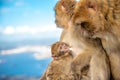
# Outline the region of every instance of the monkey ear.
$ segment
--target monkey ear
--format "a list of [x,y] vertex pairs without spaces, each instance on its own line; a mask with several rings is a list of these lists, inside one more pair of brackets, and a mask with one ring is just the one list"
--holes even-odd
[[63,1],[62,4],[61,8],[63,12],[64,10],[64,12],[68,11],[69,7],[68,8],[69,4],[67,2]]
[[66,10],[64,6],[61,6],[61,10],[64,12],[66,12]]
[[87,6],[90,10],[97,11],[97,3],[93,0],[89,0],[87,4]]

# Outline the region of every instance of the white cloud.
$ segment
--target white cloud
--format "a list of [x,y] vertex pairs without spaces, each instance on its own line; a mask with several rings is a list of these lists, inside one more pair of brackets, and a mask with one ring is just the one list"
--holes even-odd
[[36,60],[38,60],[48,58],[52,57],[51,56],[51,53],[47,54],[47,53],[44,54],[36,53],[34,54],[33,55]]
[[[43,27],[31,27],[26,25],[25,26],[15,26],[15,27],[14,26],[7,26],[6,28],[2,29],[2,31],[0,31],[3,35],[14,35],[14,34],[31,34],[31,35],[40,35],[40,36],[48,35],[48,36],[59,36],[62,30],[60,28],[58,28],[55,25],[43,26]],[[45,34],[43,35],[43,34]]]
[[50,47],[48,46],[23,46],[25,47],[20,47],[8,50],[3,50],[1,51],[1,55],[6,55],[17,54],[21,54],[25,52],[33,52],[33,54],[34,52],[33,57],[38,60],[41,59],[49,58],[51,55]]
[[34,52],[45,53],[49,52],[49,47],[47,46],[25,46],[23,47],[18,47],[13,49],[7,50],[2,50],[1,53],[3,55],[15,54],[19,54],[25,52]]
[[3,30],[3,34],[14,34],[15,32],[15,28],[14,28],[11,26],[7,26],[5,30]]

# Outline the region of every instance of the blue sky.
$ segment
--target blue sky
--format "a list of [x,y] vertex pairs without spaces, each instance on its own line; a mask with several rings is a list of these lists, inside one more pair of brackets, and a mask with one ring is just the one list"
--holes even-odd
[[[55,16],[54,7],[56,3],[59,0],[0,0],[0,55],[4,55],[2,56],[4,57],[0,58],[0,65],[3,72],[6,71],[9,75],[12,72],[6,70],[15,70],[5,63],[14,64],[15,64],[22,60],[19,60],[17,58],[21,59],[21,56],[17,54],[22,54],[27,58],[23,60],[26,62],[27,60],[29,63],[28,57],[29,56],[23,54],[32,53],[32,54],[29,55],[32,56],[33,59],[37,60],[41,60],[46,59],[51,57],[50,52],[50,45],[58,40],[61,34],[61,29],[57,28],[54,21],[55,20]],[[18,67],[16,67],[15,73],[18,74],[21,72],[23,73],[24,71],[20,70],[23,69],[21,65],[18,65]],[[25,66],[34,66],[30,61],[30,64],[32,65],[28,65],[25,63]],[[15,61],[16,61],[16,62],[9,62],[9,58]],[[39,68],[46,67],[44,66],[36,66]],[[15,58],[13,54],[14,54],[19,57]],[[5,67],[1,66],[1,64],[7,66]],[[24,62],[22,61],[21,64],[23,65]],[[12,55],[13,56],[8,56],[8,55]],[[16,73],[17,70],[18,70],[18,73]],[[7,55],[8,57],[4,56]],[[8,66],[9,68],[9,69],[7,68]],[[21,68],[20,69],[16,69],[19,68]],[[39,72],[40,68],[39,70],[37,70]],[[35,70],[33,71],[34,73],[35,71]],[[3,74],[5,73],[0,73]],[[39,63],[38,65],[40,65]],[[30,73],[32,73],[31,71]]]
[[5,26],[11,25],[15,26],[24,25],[39,26],[47,24],[50,24],[54,22],[54,7],[57,1],[58,0],[0,0],[0,17],[2,17],[0,23],[0,25],[4,27]]
[[[55,21],[55,16],[54,7],[56,3],[59,0],[0,0],[0,45],[0,54],[4,55],[13,54],[20,54],[26,52],[33,52],[33,57],[34,55],[35,59],[41,59],[50,57],[50,47],[47,46],[49,46],[53,43],[52,42],[59,40],[61,33],[61,29],[57,28],[54,21]],[[34,46],[30,43],[35,43],[34,45]],[[36,42],[38,43],[36,45],[35,41]],[[40,45],[41,43],[43,45]],[[43,53],[41,54],[38,53]],[[38,44],[39,42],[40,44]],[[2,61],[1,59],[0,61]]]
[[[44,42],[44,46],[53,44],[50,42],[53,42],[59,40],[61,33],[61,29],[57,28],[54,21],[55,21],[55,16],[54,7],[58,0],[0,0],[0,44],[1,42],[0,49],[1,49],[9,47],[10,49],[14,47],[13,45],[13,44],[16,45],[16,48],[6,52],[3,51],[4,54],[9,54],[16,53],[17,50],[19,54],[19,51],[23,52],[28,51],[28,47],[26,49],[26,46],[30,46],[33,50],[33,46],[32,45],[31,47],[31,43],[35,43],[37,40],[37,42],[42,43]],[[39,48],[39,49],[42,47],[35,47],[40,45],[38,45],[34,46],[35,50]],[[45,51],[49,49],[48,48],[44,49],[40,51],[44,51],[43,50]],[[21,48],[20,46],[21,44]],[[13,47],[11,47],[12,45]],[[44,52],[40,52],[42,53]]]
[[56,3],[59,0],[0,0],[0,35],[1,33],[4,34],[15,34],[19,33],[19,34],[23,33],[25,34],[30,33],[45,34],[43,33],[48,32],[49,29],[54,32],[58,32],[55,26],[56,26],[54,22],[55,16],[54,7]]

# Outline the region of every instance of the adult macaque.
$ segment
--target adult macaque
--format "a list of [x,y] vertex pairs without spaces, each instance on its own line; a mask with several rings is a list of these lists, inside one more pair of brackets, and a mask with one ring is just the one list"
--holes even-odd
[[[76,25],[74,25],[71,23],[71,19],[74,14],[74,8],[75,8],[77,3],[73,0],[60,0],[56,6],[55,10],[56,12],[56,23],[58,27],[60,27],[64,28],[63,33],[62,33],[60,41],[69,44],[72,48],[74,59],[71,66],[77,80],[81,79],[83,78],[81,73],[84,67],[89,66],[90,66],[88,74],[85,76],[89,78],[88,80],[109,80],[110,78],[109,62],[105,52],[103,48],[102,49],[101,41],[98,39],[93,39],[89,38],[89,34],[86,32],[83,33],[82,29]],[[69,1],[69,5],[67,2],[64,1]],[[72,7],[70,6],[71,4],[72,6]],[[72,2],[74,1],[75,3]]]
[[[83,32],[84,33],[88,34],[87,37],[89,36],[91,38],[100,38],[102,43],[103,47],[105,50],[109,58],[111,71],[113,79],[116,80],[120,80],[120,0],[80,0],[80,1],[76,6],[73,18],[72,17],[72,21],[73,25],[77,25],[77,27],[81,28]],[[84,36],[86,36],[85,34]]]

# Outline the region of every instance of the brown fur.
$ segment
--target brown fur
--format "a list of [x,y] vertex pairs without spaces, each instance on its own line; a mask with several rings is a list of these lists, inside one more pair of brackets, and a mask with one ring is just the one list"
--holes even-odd
[[45,73],[41,79],[39,80],[75,80],[72,74],[70,64],[71,66],[71,62],[73,58],[71,54],[71,50],[69,48],[71,47],[65,43],[61,42],[57,42],[53,44],[51,48],[51,52],[52,54],[53,60],[49,65]]
[[[120,4],[120,0],[81,0],[76,6],[74,14],[72,18],[72,21],[73,25],[78,25],[76,26],[82,28],[82,31],[87,34],[87,36],[87,37],[96,38],[100,38],[102,42],[102,44],[107,53],[109,57],[111,70],[113,77],[114,80],[120,80],[120,33],[119,35],[120,29]],[[85,36],[86,36],[86,35],[82,35]]]
[[[63,32],[61,36],[62,36],[60,41],[64,42],[70,45],[72,48],[74,59],[72,63],[72,67],[73,71],[74,72],[77,79],[78,80],[81,78],[83,78],[82,73],[81,73],[84,67],[85,68],[86,66],[90,66],[90,70],[88,74],[87,73],[88,80],[109,80],[110,75],[109,74],[109,65],[107,57],[100,43],[99,39],[92,39],[87,37],[90,35],[86,33],[88,32],[82,33],[81,31],[81,34],[84,34],[82,35],[81,36],[79,32],[82,30],[80,28],[76,26],[72,26],[71,22],[70,24],[71,17],[70,15],[66,15],[68,16],[56,17],[57,19],[57,24],[58,26],[62,26],[64,28]],[[66,9],[67,7],[65,6],[61,8],[60,5],[58,6],[62,9],[60,11],[59,8],[57,13],[56,11],[56,16],[60,16],[61,14],[59,13],[65,14],[61,12],[64,7],[66,11],[64,12],[68,12],[67,11]],[[72,11],[74,11],[74,9],[72,8],[67,8],[69,9]],[[85,35],[86,35],[86,37],[82,36]],[[57,12],[57,9],[56,10]]]
[[75,0],[61,0],[56,4],[55,9],[56,16],[55,14],[56,20],[55,21],[58,27],[60,27],[66,29],[68,26],[65,24],[69,21],[67,20],[70,20],[71,16],[72,18],[74,8],[75,6],[74,5],[76,4]]
[[[66,30],[69,26],[68,27],[68,22],[69,22],[72,16],[74,11],[73,11],[75,7],[76,2],[74,1],[76,0],[61,0],[56,4],[55,8],[56,16],[55,14],[56,18],[56,21],[55,21],[57,25],[57,27],[63,28],[64,29],[61,35],[60,40],[61,41],[63,41],[63,38],[65,41],[66,38],[65,37],[67,33],[67,30]],[[89,80],[90,79],[88,75],[89,73],[88,74],[89,67],[84,67],[81,72],[82,72],[82,79],[80,80]],[[67,41],[69,41],[68,39]],[[69,36],[68,37],[69,39]]]
[[52,56],[54,60],[56,59],[60,59],[63,58],[68,52],[70,55],[70,46],[67,44],[63,42],[57,42],[53,44],[51,48],[51,50]]
[[[75,57],[72,63],[72,68],[74,73],[75,72],[76,75],[80,75],[79,78],[81,77],[81,72],[84,67],[88,65],[90,66],[90,71],[88,75],[89,76],[91,80],[109,80],[110,76],[109,73],[110,75],[109,68],[109,64],[108,59],[106,55],[106,54],[101,46],[101,41],[100,43],[99,39],[92,39],[85,37],[81,36],[79,33],[79,27],[74,26],[70,27],[70,30],[68,30],[67,34],[70,34],[71,40],[69,40],[71,42],[67,42],[73,47],[73,52],[78,54],[72,54],[76,56]],[[63,41],[66,41],[66,39],[63,39]],[[67,40],[68,38],[68,37],[66,34]]]

